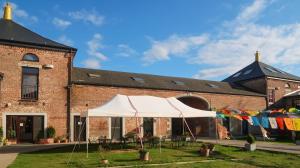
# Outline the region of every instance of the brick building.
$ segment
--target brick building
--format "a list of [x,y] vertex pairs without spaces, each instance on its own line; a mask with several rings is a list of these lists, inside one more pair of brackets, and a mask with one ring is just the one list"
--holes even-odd
[[[218,109],[228,107],[240,109],[257,110],[281,106],[282,104],[281,98],[288,93],[298,90],[300,85],[300,78],[260,62],[258,52],[254,62],[221,82],[144,74],[88,69],[73,67],[73,62],[77,49],[52,41],[33,32],[16,23],[12,20],[9,11],[11,6],[7,5],[4,11],[4,16],[0,21],[0,124],[3,128],[5,136],[9,136],[10,131],[15,131],[19,142],[30,142],[35,141],[39,132],[49,126],[53,126],[57,132],[57,136],[68,135],[70,139],[85,138],[84,132],[79,138],[79,131],[86,118],[80,116],[90,108],[97,107],[108,101],[117,94],[134,95],[150,95],[162,97],[174,96],[184,103],[192,107],[200,109]],[[90,136],[96,137],[103,136],[118,139],[136,128],[135,118],[90,118]],[[182,134],[182,121],[178,119],[167,118],[161,119],[161,126],[158,127],[156,118],[142,118],[143,130],[143,135],[163,135],[168,136]],[[215,137],[215,119],[207,118],[187,119],[194,134],[199,137]],[[240,121],[232,119],[230,123],[230,129],[233,134],[239,135],[243,134],[243,125]]]

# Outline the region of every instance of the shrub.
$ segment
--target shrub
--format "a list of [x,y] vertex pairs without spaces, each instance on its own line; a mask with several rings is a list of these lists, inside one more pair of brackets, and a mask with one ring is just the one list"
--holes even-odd
[[208,145],[204,143],[203,143],[201,147],[201,149],[205,149],[203,150],[209,149]]
[[4,128],[0,127],[0,138],[4,137],[3,136],[3,129]]
[[55,129],[51,126],[46,129],[47,134],[47,138],[54,138],[56,133]]
[[12,129],[9,129],[7,133],[8,138],[11,139],[15,139],[16,137],[16,131]]
[[247,137],[246,141],[250,144],[254,144],[255,142],[255,137],[252,135],[250,133]]

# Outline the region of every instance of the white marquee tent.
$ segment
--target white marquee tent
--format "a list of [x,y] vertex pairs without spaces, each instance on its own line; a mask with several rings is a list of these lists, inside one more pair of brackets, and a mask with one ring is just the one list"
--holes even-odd
[[208,117],[216,117],[216,112],[212,111],[208,111],[196,109],[188,106],[176,99],[175,97],[165,98],[150,96],[135,96],[117,95],[108,102],[100,106],[93,109],[89,109],[86,115],[86,140],[88,143],[89,131],[89,117],[137,117],[135,118],[142,117],[165,118],[185,118]]

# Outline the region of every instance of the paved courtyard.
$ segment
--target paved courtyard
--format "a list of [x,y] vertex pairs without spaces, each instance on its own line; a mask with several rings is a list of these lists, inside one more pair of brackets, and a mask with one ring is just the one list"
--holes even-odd
[[[286,143],[272,142],[260,141],[256,141],[257,147],[257,149],[272,151],[278,152],[282,152],[294,154],[299,154],[300,156],[300,145],[296,145],[291,143]],[[228,146],[240,147],[244,147],[244,144],[247,142],[244,140],[216,140],[206,139],[202,139],[199,141],[205,142],[217,144]]]

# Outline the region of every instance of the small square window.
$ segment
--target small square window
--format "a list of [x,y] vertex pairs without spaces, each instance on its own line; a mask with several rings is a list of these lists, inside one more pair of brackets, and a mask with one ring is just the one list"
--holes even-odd
[[181,81],[172,81],[174,84],[183,86],[184,84],[185,86],[185,83]]
[[100,78],[102,76],[99,74],[88,73],[88,76],[91,78]]
[[131,79],[137,82],[141,83],[145,83],[145,82],[143,78],[135,77],[131,77]]
[[212,88],[219,88],[219,86],[209,83],[207,83],[208,86]]

